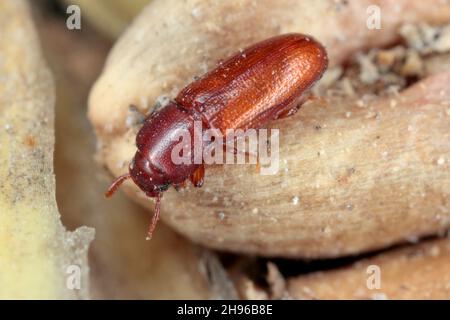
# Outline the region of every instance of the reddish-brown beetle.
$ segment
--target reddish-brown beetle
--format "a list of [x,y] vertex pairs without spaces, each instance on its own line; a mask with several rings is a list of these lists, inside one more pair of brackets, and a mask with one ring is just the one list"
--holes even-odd
[[161,110],[152,113],[145,121],[136,138],[137,151],[130,164],[128,173],[116,179],[106,193],[107,197],[111,196],[124,181],[129,178],[149,197],[156,197],[155,212],[149,230],[150,238],[159,217],[161,194],[171,185],[180,186],[189,176],[196,187],[203,184],[204,164],[175,164],[171,159],[172,150],[177,142],[171,139],[179,130],[187,130],[193,136],[194,121],[202,121],[204,128],[214,128],[224,132],[228,129],[257,129],[274,119],[293,114],[305,99],[307,91],[316,81],[320,79],[328,64],[327,55],[323,46],[312,38],[301,34],[287,34],[268,39],[253,45],[224,61],[215,69],[209,72],[183,89],[174,100]]

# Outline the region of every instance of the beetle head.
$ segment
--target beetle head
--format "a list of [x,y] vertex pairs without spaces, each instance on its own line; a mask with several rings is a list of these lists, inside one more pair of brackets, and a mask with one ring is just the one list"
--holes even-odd
[[136,185],[149,197],[157,197],[169,188],[170,184],[164,174],[153,166],[151,165],[150,160],[146,157],[138,150],[135,155],[129,166],[129,173],[123,175],[115,179],[105,194],[106,197],[111,197],[117,190],[125,180],[131,178]]
[[150,160],[146,157],[138,150],[135,155],[129,166],[129,174],[134,182],[147,196],[152,197],[156,197],[160,193],[167,190],[170,185],[164,173],[163,173],[153,166],[151,164]]
[[129,173],[123,175],[114,180],[105,195],[107,197],[111,197],[125,180],[131,178],[134,182],[147,196],[156,198],[154,214],[150,226],[149,225],[147,240],[151,239],[154,230],[158,221],[160,212],[160,206],[162,194],[163,191],[167,190],[170,185],[167,181],[164,174],[153,167],[148,158],[143,156],[139,149],[129,166]]

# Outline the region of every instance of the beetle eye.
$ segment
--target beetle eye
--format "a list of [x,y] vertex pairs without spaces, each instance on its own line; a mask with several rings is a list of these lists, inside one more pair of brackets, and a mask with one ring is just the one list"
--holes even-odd
[[160,185],[155,187],[155,191],[159,192],[163,192],[169,189],[170,185],[170,183],[166,183],[162,185]]

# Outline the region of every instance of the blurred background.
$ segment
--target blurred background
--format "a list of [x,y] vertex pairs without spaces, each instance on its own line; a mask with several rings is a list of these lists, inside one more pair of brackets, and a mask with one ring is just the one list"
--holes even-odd
[[[90,298],[107,299],[220,299],[347,298],[382,299],[387,297],[383,288],[366,289],[367,265],[385,265],[389,277],[396,278],[405,265],[417,265],[417,277],[431,265],[438,278],[435,298],[450,297],[450,272],[444,268],[450,261],[449,255],[435,255],[436,250],[443,252],[450,247],[448,243],[443,244],[434,236],[423,239],[424,246],[404,244],[354,256],[331,259],[306,260],[294,259],[273,259],[219,252],[196,245],[161,223],[152,241],[143,241],[150,217],[148,211],[130,200],[121,192],[107,202],[102,196],[112,177],[96,160],[97,142],[92,128],[86,116],[89,91],[101,72],[109,51],[118,37],[150,0],[78,0],[74,1],[56,0],[39,0],[30,2],[42,49],[55,81],[56,91],[56,140],[55,153],[56,197],[63,224],[70,231],[84,225],[95,228],[96,234],[89,250],[90,284]],[[79,5],[82,12],[82,30],[68,30],[66,26],[67,8],[71,3]],[[400,298],[409,297],[407,284],[399,281],[389,298]],[[363,291],[350,290],[342,295],[336,293],[342,284],[357,287],[366,287]],[[347,74],[360,72],[360,65],[355,62],[348,67]],[[416,74],[406,78],[411,84],[418,79]],[[431,263],[423,257],[436,257]],[[314,287],[320,287],[317,292],[312,292]],[[323,282],[320,278],[328,274]]]

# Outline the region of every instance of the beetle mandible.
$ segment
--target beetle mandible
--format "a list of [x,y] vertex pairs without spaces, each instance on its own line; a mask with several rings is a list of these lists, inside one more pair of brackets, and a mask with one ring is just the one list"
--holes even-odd
[[189,177],[196,187],[203,185],[204,164],[175,164],[171,159],[172,150],[178,142],[170,139],[180,131],[186,130],[193,136],[194,121],[201,121],[205,129],[217,129],[224,133],[227,129],[259,129],[270,121],[293,114],[306,99],[308,91],[322,76],[328,65],[327,53],[322,45],[311,37],[305,35],[292,33],[277,36],[264,40],[238,52],[220,64],[214,69],[185,87],[167,106],[149,115],[146,119],[136,138],[137,151],[129,166],[129,172],[117,178],[105,194],[109,198],[125,180],[130,178],[149,197],[156,198],[155,211],[148,232],[148,239],[152,234],[159,218],[162,193],[168,189],[170,185],[179,186]]

